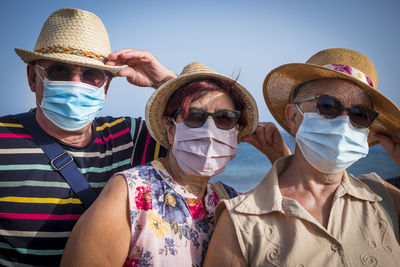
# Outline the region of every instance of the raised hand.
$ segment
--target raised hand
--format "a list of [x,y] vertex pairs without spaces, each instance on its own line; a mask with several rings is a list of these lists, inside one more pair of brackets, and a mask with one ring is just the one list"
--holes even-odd
[[244,138],[243,137],[243,141],[251,144],[261,152],[267,156],[271,163],[273,163],[279,158],[285,156],[291,155],[291,152],[284,141],[283,138],[275,124],[271,122],[260,122],[254,133]]
[[374,133],[375,138],[379,141],[386,150],[391,158],[398,164],[400,165],[400,134],[391,138],[385,135]]
[[156,57],[149,52],[145,50],[129,49],[122,49],[109,54],[109,60],[106,64],[108,65],[117,66],[127,65],[127,67],[118,72],[118,76],[122,77],[126,77],[129,82],[134,85],[144,87],[149,87],[158,88],[160,85],[169,80],[176,77],[176,74],[172,71],[168,69],[160,63]]

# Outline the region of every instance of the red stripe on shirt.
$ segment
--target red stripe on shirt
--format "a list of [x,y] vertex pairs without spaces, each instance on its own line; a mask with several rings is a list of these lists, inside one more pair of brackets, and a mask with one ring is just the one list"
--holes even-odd
[[0,218],[13,219],[26,219],[45,220],[78,220],[78,218],[82,215],[78,214],[67,214],[63,215],[45,214],[33,214],[13,213],[0,213]]
[[30,135],[26,134],[14,134],[4,133],[0,133],[0,138],[25,138],[32,139],[32,137]]
[[130,129],[128,128],[125,129],[115,134],[110,134],[109,136],[102,138],[104,139],[98,138],[97,137],[94,141],[94,143],[99,143],[103,144],[111,139],[114,139],[125,134],[130,132]]
[[151,134],[147,133],[146,141],[144,149],[142,158],[141,163],[141,164],[145,164],[146,162],[146,156],[147,150],[149,143],[150,139],[150,135]]

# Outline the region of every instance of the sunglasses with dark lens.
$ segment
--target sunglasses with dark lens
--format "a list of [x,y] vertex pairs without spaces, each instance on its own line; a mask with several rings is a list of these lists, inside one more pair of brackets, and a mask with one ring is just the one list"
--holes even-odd
[[35,65],[46,71],[48,79],[52,81],[69,81],[72,79],[73,73],[80,73],[80,77],[82,82],[98,87],[100,87],[107,81],[108,77],[103,71],[93,68],[84,68],[83,71],[74,71],[71,66],[64,64],[59,63],[55,63],[46,68],[45,68],[37,64]]
[[304,102],[316,99],[316,106],[319,114],[327,118],[331,119],[336,117],[342,115],[344,111],[347,111],[351,122],[353,126],[360,128],[366,128],[370,126],[378,115],[377,112],[363,105],[356,105],[349,108],[344,106],[339,100],[332,96],[326,95],[317,95],[305,98],[299,101],[295,102],[296,105],[300,104]]
[[[211,113],[199,108],[190,108],[188,116],[186,120],[184,120],[184,124],[189,127],[193,128],[197,128],[202,127],[205,123],[209,116],[213,116],[212,117],[217,128],[224,130],[228,130],[231,129],[237,125],[240,115],[240,111],[232,110],[219,110],[215,112]],[[175,114],[181,113],[181,108],[179,108]]]

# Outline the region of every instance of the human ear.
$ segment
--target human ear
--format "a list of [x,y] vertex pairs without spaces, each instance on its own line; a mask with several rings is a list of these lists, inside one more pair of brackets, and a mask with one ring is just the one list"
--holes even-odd
[[288,104],[285,109],[285,116],[289,129],[291,135],[294,137],[302,121],[302,116],[294,104]]
[[114,77],[110,75],[107,81],[106,82],[106,86],[105,84],[104,91],[106,97],[108,92],[108,91],[111,81],[113,78]]
[[175,130],[175,125],[167,121],[166,117],[163,117],[163,125],[166,130],[169,144],[172,146],[174,142]]
[[32,92],[36,92],[36,88],[37,84],[36,81],[36,77],[37,73],[36,73],[34,64],[29,63],[28,65],[27,63],[27,71],[28,81],[30,88]]

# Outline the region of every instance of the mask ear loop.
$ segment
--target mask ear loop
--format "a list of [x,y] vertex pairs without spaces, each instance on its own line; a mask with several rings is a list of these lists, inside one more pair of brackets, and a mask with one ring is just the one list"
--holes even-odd
[[301,110],[298,104],[294,104],[297,109],[304,118],[304,114]]
[[34,67],[37,74],[39,76],[43,83],[44,83],[44,79],[40,73],[39,72],[37,68],[39,66],[36,64],[35,63]]
[[[39,72],[37,68],[39,66],[36,64],[35,63],[34,67],[37,74],[40,78],[42,81],[44,87],[44,79]],[[38,108],[40,108],[43,112],[43,110],[36,97],[35,98],[36,104]],[[42,95],[42,99],[43,101],[43,97]]]

